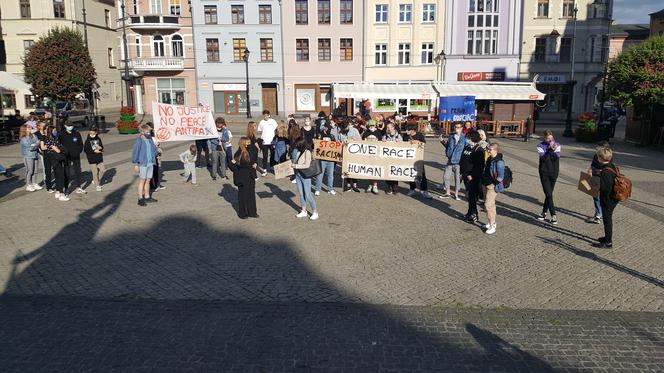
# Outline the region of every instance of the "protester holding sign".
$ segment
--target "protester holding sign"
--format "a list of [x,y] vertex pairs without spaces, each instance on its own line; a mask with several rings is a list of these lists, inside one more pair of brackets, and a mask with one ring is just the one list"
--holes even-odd
[[[403,139],[405,142],[409,142],[412,144],[425,144],[426,142],[424,135],[420,132],[417,131],[417,123],[409,123],[408,125],[406,134],[404,134]],[[427,199],[431,199],[432,197],[428,190],[428,182],[424,168],[424,166],[422,166],[421,174],[415,179],[419,179],[420,185],[420,190],[423,197]],[[409,187],[410,185],[410,190],[407,196],[414,196],[417,194],[416,189],[417,185],[415,181],[411,181]]]
[[266,176],[269,168],[274,165],[274,153],[275,147],[273,142],[275,137],[275,132],[278,126],[277,122],[270,116],[270,110],[263,110],[263,118],[258,125],[257,131],[261,133],[261,149],[263,161],[263,172],[262,176]]
[[559,174],[559,162],[561,151],[561,145],[554,140],[552,131],[546,130],[544,133],[544,138],[542,142],[536,146],[539,157],[539,174],[542,187],[545,197],[542,213],[536,218],[540,221],[545,221],[548,211],[551,215],[551,224],[557,225],[557,218],[554,204],[553,195],[556,181]]
[[[338,133],[339,133],[337,139],[341,142],[345,142],[349,140],[360,140],[361,138],[359,131],[355,128],[351,121],[345,121],[342,126]],[[357,193],[361,193],[357,186],[357,180],[350,178],[345,178],[346,186],[345,191],[353,189],[352,190]]]
[[[316,177],[316,188],[315,195],[319,197],[322,187],[323,179],[327,174],[327,186],[328,194],[335,195],[336,193],[333,186],[334,178],[335,162],[330,160],[321,160],[322,173]],[[322,140],[331,143],[336,141],[336,138],[333,133],[333,129],[331,123],[324,123],[317,137],[318,140]]]
[[[396,127],[394,123],[391,122],[387,124],[386,129],[385,136],[383,137],[383,141],[390,142],[401,142],[403,137],[397,132]],[[396,195],[397,193],[398,181],[392,180],[387,180],[386,183],[388,188],[386,193],[389,195]]]
[[250,139],[246,137],[242,137],[239,142],[239,149],[235,154],[230,167],[233,173],[233,181],[235,186],[238,187],[238,217],[245,220],[249,217],[258,218],[256,205],[255,184],[255,170],[258,166],[251,156],[251,150],[253,146]]
[[[362,135],[362,139],[365,141],[382,141],[382,132],[378,129],[377,124],[375,120],[369,120],[367,125],[367,129]],[[366,193],[372,193],[376,195],[378,194],[378,182],[374,180],[369,180],[369,184],[366,190]]]
[[312,210],[312,215],[310,216],[310,220],[316,220],[319,216],[316,209],[316,204],[313,196],[311,192],[311,181],[312,175],[308,172],[312,163],[314,161],[312,153],[307,142],[304,138],[299,138],[296,143],[296,158],[292,161],[296,176],[298,191],[300,196],[301,212],[296,215],[297,218],[303,218],[308,216],[307,207],[307,200]]

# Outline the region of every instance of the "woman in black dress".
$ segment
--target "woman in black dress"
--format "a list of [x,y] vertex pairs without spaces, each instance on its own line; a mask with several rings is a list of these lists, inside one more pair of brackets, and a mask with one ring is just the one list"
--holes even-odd
[[256,161],[251,158],[250,151],[251,143],[249,138],[243,136],[239,142],[239,148],[236,152],[230,166],[233,173],[234,183],[238,188],[238,199],[239,203],[238,210],[238,216],[242,219],[249,217],[258,218],[255,194],[255,172],[257,165]]
[[[248,148],[249,156],[252,163],[257,163],[258,157],[258,153],[261,148],[261,144],[259,140],[256,135],[257,131],[257,127],[255,121],[249,121],[247,127],[246,137],[250,143]],[[253,173],[254,179],[258,180],[258,176],[256,170],[260,169],[255,166]]]

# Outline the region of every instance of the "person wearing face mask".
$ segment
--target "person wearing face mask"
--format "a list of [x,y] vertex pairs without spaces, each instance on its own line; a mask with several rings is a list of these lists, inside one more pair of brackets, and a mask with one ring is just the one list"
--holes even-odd
[[[454,133],[449,135],[446,145],[446,155],[448,159],[444,172],[442,190],[445,191],[441,198],[447,198],[452,197],[457,200],[460,200],[459,193],[461,186],[460,161],[466,141],[463,131],[463,126],[460,122],[456,122],[454,128]],[[451,178],[454,174],[455,186],[455,191],[453,196],[451,192]]]
[[76,186],[75,192],[78,194],[84,194],[86,193],[82,188],[81,168],[80,155],[83,151],[83,141],[79,131],[77,131],[71,123],[65,123],[64,130],[59,136],[59,140],[63,147],[66,155],[65,162],[65,194],[67,194],[69,184],[72,183],[72,186]]
[[305,120],[303,127],[301,129],[301,134],[304,139],[307,143],[309,150],[313,151],[314,145],[314,141],[316,133],[315,129],[312,125],[311,119],[307,117]]
[[[335,162],[323,160],[321,162],[322,173],[316,176],[315,196],[319,196],[322,190],[323,178],[327,176],[326,182],[327,186],[328,194],[332,195],[336,195],[333,185],[334,178]],[[316,139],[327,141],[336,141],[336,137],[333,130],[331,123],[323,125]]]
[[84,148],[93,178],[93,182],[96,186],[96,191],[101,192],[102,190],[103,175],[105,171],[103,160],[103,144],[101,139],[98,135],[98,128],[93,126],[90,129],[84,144]]
[[[355,127],[352,122],[346,121],[338,131],[337,140],[343,143],[349,140],[360,140],[361,136],[359,132]],[[345,180],[346,185],[344,191],[352,190],[357,193],[361,193],[357,185],[357,179],[347,178]]]
[[258,123],[257,131],[261,133],[261,141],[262,165],[263,170],[262,175],[263,177],[267,176],[268,169],[274,166],[274,159],[275,143],[274,145],[275,132],[278,126],[277,122],[270,116],[270,110],[263,110],[263,119]]
[[157,202],[158,201],[150,196],[150,180],[153,174],[153,169],[155,162],[155,156],[157,152],[157,148],[151,137],[151,132],[152,128],[148,125],[144,124],[140,126],[140,134],[137,138],[133,146],[132,153],[132,162],[134,165],[134,171],[139,174],[138,188],[138,206],[145,206],[149,203]]
[[216,181],[218,174],[223,179],[227,179],[226,172],[226,165],[225,144],[222,138],[224,118],[216,118],[215,123],[218,133],[218,137],[207,140],[209,141],[208,146],[211,154],[212,168],[211,172],[213,181]]
[[553,193],[556,181],[559,174],[559,161],[561,153],[561,145],[554,140],[552,131],[546,130],[544,133],[544,138],[542,142],[536,146],[539,157],[539,174],[542,187],[545,197],[542,213],[536,218],[540,221],[545,221],[547,212],[551,214],[550,224],[557,225],[557,218],[553,198]]

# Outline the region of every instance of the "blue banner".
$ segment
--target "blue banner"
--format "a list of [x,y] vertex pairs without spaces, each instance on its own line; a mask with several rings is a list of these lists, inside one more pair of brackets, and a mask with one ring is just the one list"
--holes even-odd
[[475,96],[450,96],[446,97],[440,97],[439,106],[439,121],[473,121],[476,119]]

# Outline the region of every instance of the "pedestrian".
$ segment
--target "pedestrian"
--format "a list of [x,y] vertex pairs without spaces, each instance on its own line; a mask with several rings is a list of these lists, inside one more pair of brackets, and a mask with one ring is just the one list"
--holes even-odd
[[[337,138],[339,142],[345,143],[350,140],[356,141],[361,139],[361,136],[359,132],[355,127],[352,121],[346,120],[338,131],[339,134]],[[347,178],[343,181],[345,181],[346,185],[344,191],[352,190],[357,193],[361,193],[357,185],[357,179]]]
[[[461,176],[459,163],[465,144],[465,137],[463,133],[464,127],[460,122],[456,122],[454,128],[454,133],[450,134],[445,145],[446,155],[448,159],[445,169],[443,179],[443,187],[442,185],[443,194],[440,198],[447,198],[451,197],[458,201],[460,199],[459,192],[461,188]],[[455,188],[454,194],[451,193],[451,178],[454,174]]]
[[[590,167],[587,172],[591,176],[599,178],[601,176],[602,166],[599,160],[597,155],[597,151],[601,148],[606,147],[610,148],[609,142],[603,140],[599,142],[596,147],[596,152],[592,159]],[[602,210],[600,202],[600,198],[599,194],[595,197],[593,197],[594,211],[594,215],[589,221],[596,224],[600,224],[602,221]]]
[[291,121],[289,122],[288,137],[288,154],[291,159],[293,158],[293,154],[296,149],[296,140],[302,137],[301,130],[300,126],[296,123],[294,119],[291,118]]
[[66,160],[64,149],[57,139],[54,135],[55,127],[53,126],[48,126],[42,141],[40,143],[40,148],[43,150],[46,166],[53,169],[55,177],[55,189],[51,179],[47,177],[46,184],[47,191],[55,193],[55,198],[61,201],[69,201],[70,199],[66,193],[65,186],[65,173],[64,169]]
[[598,147],[596,153],[598,160],[601,165],[600,180],[600,190],[599,195],[604,227],[604,236],[599,238],[596,247],[605,248],[612,248],[613,244],[612,240],[613,232],[613,227],[612,220],[613,212],[618,203],[617,201],[613,199],[612,194],[614,189],[615,181],[618,171],[612,161],[613,157],[612,151],[610,147],[606,146],[604,147]]
[[[372,119],[367,122],[367,129],[362,135],[362,141],[382,141],[382,132],[378,128],[377,124],[375,120]],[[379,194],[378,193],[378,181],[374,180],[369,180],[369,184],[366,190],[366,193],[371,193],[375,195]]]
[[471,131],[466,139],[466,144],[461,159],[460,165],[462,178],[467,192],[468,208],[465,218],[468,222],[474,223],[478,220],[477,202],[479,198],[480,192],[481,179],[485,163],[485,152],[479,143],[481,140],[480,134],[476,131]]
[[313,150],[314,146],[314,141],[316,134],[316,130],[312,125],[311,119],[307,117],[305,119],[303,127],[301,129],[301,134],[303,138],[307,141],[308,148],[309,150]]
[[298,218],[308,217],[307,206],[307,200],[312,211],[310,218],[310,220],[317,220],[319,216],[316,209],[316,204],[311,191],[311,176],[306,174],[305,169],[308,169],[313,161],[313,156],[312,152],[309,148],[308,142],[303,138],[299,138],[296,143],[296,158],[291,162],[296,175],[297,185],[300,198],[301,211],[295,216]]
[[484,227],[487,234],[494,234],[497,228],[496,215],[496,195],[504,190],[503,180],[505,173],[505,165],[502,154],[499,151],[499,147],[498,143],[491,143],[488,148],[489,152],[489,157],[485,165],[482,176],[482,183],[486,186],[485,205],[488,222]]
[[[431,199],[432,197],[428,190],[428,182],[425,170],[422,164],[421,171],[421,175],[417,176],[415,181],[410,182],[409,186],[410,190],[409,191],[408,196],[415,196],[417,193],[416,189],[417,185],[416,181],[419,180],[420,186],[420,191],[422,196],[427,199]],[[426,144],[426,140],[423,134],[417,130],[418,128],[417,123],[411,123],[413,122],[407,124],[407,130],[403,137],[403,141],[416,145],[422,144],[422,145]]]
[[478,129],[477,131],[480,137],[480,142],[479,140],[478,144],[482,149],[486,151],[488,147],[489,143],[486,132],[482,129]]
[[212,166],[211,173],[213,181],[216,181],[218,175],[222,179],[227,179],[226,172],[226,164],[225,145],[222,138],[223,130],[222,121],[223,123],[223,118],[217,118],[215,121],[215,125],[217,130],[218,136],[208,140],[209,142],[208,146],[210,150]]
[[83,151],[83,141],[79,131],[74,128],[73,124],[65,122],[64,131],[59,136],[59,140],[63,147],[66,156],[65,167],[65,194],[69,189],[69,184],[72,183],[72,187],[75,186],[75,193],[79,194],[83,194],[87,193],[82,188],[81,165],[80,156]]
[[[249,153],[251,164],[257,164],[258,160],[258,154],[261,148],[259,140],[256,135],[257,131],[257,126],[254,121],[250,121],[247,125],[246,137],[250,140],[250,146],[246,149]],[[260,168],[258,166],[253,171],[255,180],[258,180],[258,172]],[[267,175],[267,172],[264,173]]]
[[262,164],[263,171],[262,174],[263,177],[267,176],[267,172],[274,164],[273,160],[275,147],[274,141],[276,130],[278,126],[277,122],[272,118],[270,116],[270,110],[263,110],[263,118],[258,125],[257,131],[261,133],[261,142]]
[[552,225],[557,225],[557,219],[553,196],[556,181],[559,174],[559,161],[561,153],[561,145],[555,141],[553,134],[551,130],[545,130],[543,141],[537,145],[537,150],[539,157],[539,175],[542,187],[545,197],[542,213],[536,218],[540,221],[546,221],[547,211],[551,216],[550,221]]
[[208,146],[208,139],[196,139],[195,143],[197,151],[197,158],[195,163],[197,168],[204,168],[209,167],[210,163],[210,149]]
[[[402,137],[396,129],[396,125],[392,122],[389,122],[386,126],[385,136],[383,137],[383,141],[390,142],[402,142]],[[387,195],[396,195],[397,193],[398,181],[394,180],[386,180],[387,188]]]
[[187,183],[191,176],[191,181],[193,186],[198,186],[196,175],[196,165],[197,147],[195,144],[191,144],[189,149],[180,154],[179,158],[183,165],[184,166],[183,183]]
[[241,137],[239,143],[238,148],[231,162],[230,168],[233,173],[233,180],[234,184],[238,189],[238,217],[245,220],[249,217],[258,218],[256,205],[255,186],[255,170],[258,164],[251,159],[250,150],[254,145],[251,144],[251,140],[247,137]]
[[21,153],[26,171],[26,191],[31,192],[42,189],[36,181],[36,177],[37,157],[39,145],[39,141],[34,134],[37,131],[35,123],[31,124],[24,124],[19,127],[19,138]]
[[149,125],[145,124],[139,127],[140,133],[136,139],[132,151],[132,162],[134,165],[134,170],[139,174],[139,180],[137,185],[138,195],[138,206],[145,206],[149,203],[158,202],[150,194],[150,180],[153,174],[153,169],[155,162],[155,156],[157,152],[157,148],[152,140],[151,133],[152,128]]
[[232,162],[233,158],[232,145],[232,140],[233,136],[231,131],[228,129],[224,118],[220,117],[216,119],[220,122],[222,130],[221,131],[221,140],[225,147],[224,152],[225,150],[226,164],[228,168]]
[[[323,180],[326,176],[327,182],[327,192],[331,195],[337,195],[333,185],[334,181],[335,161],[320,160],[322,173],[316,176],[316,181],[315,196],[319,196],[322,189]],[[336,141],[335,132],[331,121],[329,122],[326,121],[316,137],[320,140],[327,141]],[[328,120],[324,118],[321,120]]]
[[474,130],[473,124],[469,121],[466,121],[464,124],[463,130],[462,131],[464,136],[465,136],[470,132]]
[[[49,164],[48,170],[47,169],[43,152],[39,146],[38,148],[38,158],[39,164],[42,169],[42,176],[44,187],[46,187],[46,179],[48,178],[52,180],[52,169]],[[34,134],[37,138],[40,143],[44,140],[46,132],[47,124],[41,121],[37,123],[37,130]]]
[[153,172],[152,177],[150,180],[150,185],[151,191],[162,190],[166,188],[161,182],[163,178],[162,176],[163,172],[162,163],[163,154],[163,150],[161,146],[161,142],[156,138],[154,131],[154,126],[152,122],[145,123],[151,128],[151,138],[153,142],[156,147],[157,151],[155,155],[155,161],[153,167]]
[[287,158],[287,145],[289,140],[289,136],[285,120],[281,120],[276,130],[274,144],[275,142],[274,157],[274,164],[285,162]]
[[90,128],[84,144],[84,148],[93,178],[93,183],[96,184],[96,191],[101,192],[102,190],[103,176],[105,171],[105,167],[103,161],[103,143],[98,134],[98,128],[94,126]]

